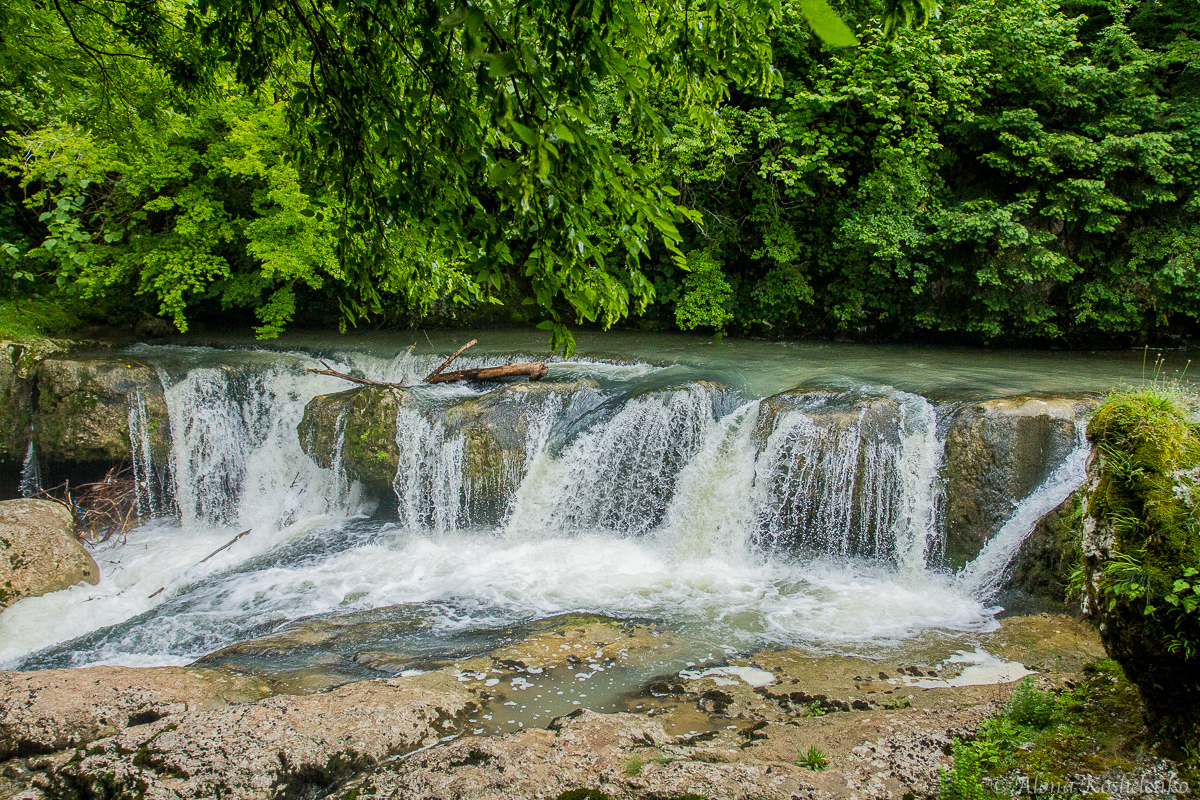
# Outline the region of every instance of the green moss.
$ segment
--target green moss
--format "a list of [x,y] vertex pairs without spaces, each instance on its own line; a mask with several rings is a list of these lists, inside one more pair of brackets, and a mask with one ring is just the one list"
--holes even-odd
[[559,795],[555,800],[611,800],[610,796],[597,789],[577,788],[579,789],[567,790]]
[[1097,527],[1093,540],[1101,545],[1084,554],[1081,575],[1093,619],[1099,623],[1106,648],[1141,690],[1150,723],[1162,734],[1177,741],[1193,738],[1200,720],[1200,521],[1197,504],[1197,484],[1200,477],[1200,428],[1194,414],[1198,399],[1181,391],[1156,385],[1111,396],[1098,409],[1087,432],[1102,456],[1087,499],[1087,521]]
[[26,299],[18,302],[10,300],[0,301],[0,340],[28,340],[65,333],[79,326],[80,320],[69,310],[49,300],[35,299]]

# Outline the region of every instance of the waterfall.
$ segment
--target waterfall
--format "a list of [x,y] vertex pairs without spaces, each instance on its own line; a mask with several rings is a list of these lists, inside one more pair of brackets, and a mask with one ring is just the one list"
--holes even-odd
[[1013,513],[993,538],[985,545],[976,558],[965,566],[956,577],[958,585],[973,596],[985,601],[992,600],[1003,585],[1008,569],[1021,547],[1040,519],[1070,497],[1086,480],[1086,465],[1091,449],[1086,437],[1086,421],[1076,422],[1076,443],[1066,460],[1050,474],[1040,486],[1019,502]]
[[430,422],[421,411],[401,405],[396,415],[396,442],[399,452],[398,467],[392,484],[398,501],[398,513],[401,523],[410,529],[431,528],[439,533],[451,530],[466,522],[462,511],[465,491],[463,473],[464,437],[448,435],[441,421]]
[[325,516],[343,517],[355,513],[362,502],[356,487],[347,487],[344,475],[318,467],[302,451],[295,431],[307,401],[317,394],[342,388],[336,380],[313,380],[291,365],[277,365],[266,368],[196,367],[176,382],[161,372],[171,430],[171,470],[177,509],[184,530],[200,530],[213,526],[273,531],[284,529],[301,520]]
[[754,437],[760,402],[750,400],[709,427],[697,452],[680,473],[675,492],[658,538],[669,546],[672,552],[683,557],[715,557],[737,560],[748,551],[748,534],[754,515],[756,455]]
[[552,535],[561,533],[606,531],[628,536],[645,535],[661,522],[674,492],[677,476],[700,447],[705,434],[725,405],[724,392],[708,384],[692,384],[685,388],[653,393],[626,401],[611,418],[598,421],[576,436],[556,457],[543,449],[519,490],[507,522],[509,533]]
[[22,497],[28,498],[37,496],[42,488],[42,483],[40,467],[33,441],[31,437],[23,463],[18,488],[18,490]]
[[936,436],[936,414],[927,400],[917,395],[893,391],[864,397],[815,392],[800,396],[793,404],[779,411],[761,452],[755,472],[756,538],[768,546],[844,556],[859,555],[895,561],[909,570],[924,569],[930,544],[936,534],[935,495],[942,448]]
[[[642,365],[573,362],[559,373],[589,382],[563,387],[424,386],[407,392],[395,418],[398,462],[384,511],[368,519],[375,506],[350,474],[350,405],[326,420],[320,441],[333,448],[321,467],[302,450],[296,430],[310,399],[348,389],[336,378],[306,374],[304,354],[150,347],[138,355],[160,366],[170,432],[167,458],[151,447],[158,439],[143,396],[130,397],[129,430],[139,514],[150,518],[118,553],[97,549],[102,582],[20,601],[20,613],[0,612],[0,664],[44,667],[104,663],[184,663],[220,647],[304,618],[402,606],[427,619],[430,642],[459,631],[468,639],[568,611],[663,620],[718,647],[879,645],[930,629],[970,631],[991,623],[990,601],[1032,525],[1081,483],[1087,446],[1082,441],[958,576],[927,567],[939,544],[938,506],[943,452],[938,413],[926,398],[886,387],[788,392],[766,398]],[[325,358],[337,368],[389,381],[421,375],[441,359],[403,352],[393,359],[350,353]],[[36,455],[30,447],[23,478],[36,474]],[[208,558],[246,528],[254,533]],[[486,355],[474,363],[500,363],[503,357]]]
[[926,567],[938,531],[937,500],[939,489],[939,475],[945,443],[937,435],[937,414],[932,404],[921,395],[896,391],[893,396],[899,401],[900,419],[900,448],[898,460],[899,501],[893,529],[899,565],[912,573]]
[[128,417],[131,461],[136,494],[135,508],[139,520],[162,514],[161,493],[155,491],[155,477],[150,438],[150,424],[144,399],[140,392],[135,391],[129,409]]

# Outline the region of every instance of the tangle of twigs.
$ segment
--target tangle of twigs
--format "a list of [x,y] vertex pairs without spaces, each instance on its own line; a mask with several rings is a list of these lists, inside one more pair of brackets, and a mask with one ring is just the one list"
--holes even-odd
[[138,488],[131,469],[123,463],[108,470],[104,478],[96,482],[72,486],[69,480],[53,488],[39,490],[39,496],[64,505],[72,514],[76,522],[78,535],[91,543],[107,542],[118,537],[123,545],[127,532],[144,520],[139,516],[138,497]]

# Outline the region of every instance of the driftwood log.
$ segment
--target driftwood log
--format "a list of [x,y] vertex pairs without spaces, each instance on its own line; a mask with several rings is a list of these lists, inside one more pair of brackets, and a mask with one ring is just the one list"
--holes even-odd
[[[522,376],[527,376],[531,382],[539,380],[548,375],[548,366],[543,362],[531,362],[511,363],[499,366],[444,372],[446,368],[466,350],[478,342],[472,339],[444,361],[424,379],[425,383],[438,383],[468,381],[489,381]],[[406,384],[376,381],[351,375],[334,370],[325,362],[318,359],[322,369],[309,367],[305,370],[310,373],[332,376],[361,385],[398,387]]]
[[530,381],[536,381],[545,377],[548,373],[548,366],[542,362],[526,362],[524,363],[512,363],[500,366],[463,370],[433,375],[425,379],[427,383],[453,382],[471,380],[487,381],[526,375]]

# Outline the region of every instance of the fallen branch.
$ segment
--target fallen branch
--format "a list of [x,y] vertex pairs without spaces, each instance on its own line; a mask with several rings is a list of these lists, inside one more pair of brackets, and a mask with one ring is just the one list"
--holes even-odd
[[[527,376],[531,382],[545,378],[549,370],[544,362],[533,362],[511,363],[500,366],[470,369],[444,373],[445,368],[467,349],[476,344],[477,340],[472,340],[461,347],[428,375],[423,381],[431,384],[474,380],[479,381],[488,381],[521,376]],[[325,362],[318,359],[324,369],[310,367],[305,370],[310,373],[337,377],[359,385],[407,388],[405,383],[391,383],[362,378],[334,370]]]
[[461,347],[428,375],[425,379],[425,382],[431,383],[442,382],[435,380],[453,361],[467,349],[476,344],[477,340],[473,339]]
[[425,380],[430,383],[453,382],[471,380],[487,381],[526,375],[530,381],[536,381],[545,377],[548,373],[548,366],[542,362],[526,362],[524,363],[513,363],[500,366],[471,369],[431,376]]
[[226,549],[251,532],[249,529],[240,533],[224,545],[211,553],[199,562],[197,563],[204,563],[219,553]]
[[334,370],[324,361],[317,359],[325,369],[319,369],[310,367],[306,368],[306,372],[310,373],[337,377],[347,381],[362,385],[377,386],[396,386],[400,384],[377,381],[365,378],[361,378]]

